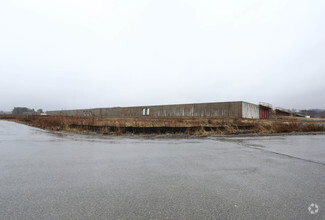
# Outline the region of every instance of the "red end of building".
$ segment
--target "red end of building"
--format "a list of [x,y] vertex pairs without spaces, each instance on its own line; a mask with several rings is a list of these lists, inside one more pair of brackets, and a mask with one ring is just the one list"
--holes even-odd
[[271,117],[272,107],[267,105],[259,104],[259,118],[262,119],[267,119]]

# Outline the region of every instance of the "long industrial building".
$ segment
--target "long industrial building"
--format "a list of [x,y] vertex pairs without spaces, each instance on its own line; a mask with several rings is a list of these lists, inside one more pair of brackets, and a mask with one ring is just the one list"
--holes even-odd
[[258,119],[260,116],[260,109],[259,105],[254,104],[242,101],[238,101],[234,102],[226,102],[204,103],[185,104],[175,105],[167,105],[147,106],[125,107],[102,108],[86,109],[74,110],[70,110],[48,111],[46,115],[74,116],[87,116],[110,117],[205,117],[228,118],[241,118]]

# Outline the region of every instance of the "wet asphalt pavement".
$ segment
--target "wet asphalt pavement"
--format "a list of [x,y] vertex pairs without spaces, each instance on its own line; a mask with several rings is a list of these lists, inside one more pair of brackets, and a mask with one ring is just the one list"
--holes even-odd
[[[120,136],[83,135],[68,133],[54,133],[6,121],[0,121],[0,219],[325,219],[325,135],[272,136],[266,137],[213,137],[193,139]],[[311,203],[318,204],[318,213],[310,214],[308,208]]]

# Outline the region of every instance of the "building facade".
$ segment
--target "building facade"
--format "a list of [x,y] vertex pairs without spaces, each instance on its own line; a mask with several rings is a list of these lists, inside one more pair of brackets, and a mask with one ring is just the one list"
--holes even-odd
[[260,102],[259,107],[259,118],[262,119],[267,119],[271,118],[272,112],[272,105],[268,103]]
[[168,105],[146,106],[125,107],[103,108],[73,110],[47,111],[47,115],[75,116],[86,116],[109,117],[204,117],[227,118],[244,118],[259,119],[259,106],[251,103],[240,101],[235,102],[226,102],[204,103],[185,104],[175,105]]

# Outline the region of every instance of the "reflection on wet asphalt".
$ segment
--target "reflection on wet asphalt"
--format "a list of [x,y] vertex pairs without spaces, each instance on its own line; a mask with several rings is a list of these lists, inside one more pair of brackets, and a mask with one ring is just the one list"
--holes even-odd
[[297,135],[293,136],[275,136],[253,137],[255,138],[248,137],[244,137],[236,138],[230,137],[222,139],[218,139],[227,142],[234,142],[246,147],[253,148],[261,150],[269,151],[269,152],[289,157],[303,160],[324,165],[325,165],[325,153],[324,149],[325,145],[324,140],[324,135],[311,136],[309,135],[302,135],[300,136]]
[[[114,136],[84,135],[69,133],[50,132],[7,121],[0,121],[0,219],[146,219],[150,218],[163,219],[325,219],[325,135],[276,136],[262,137],[212,137],[195,139],[128,136]],[[312,203],[319,204],[319,212],[313,215],[309,214],[308,207]]]

